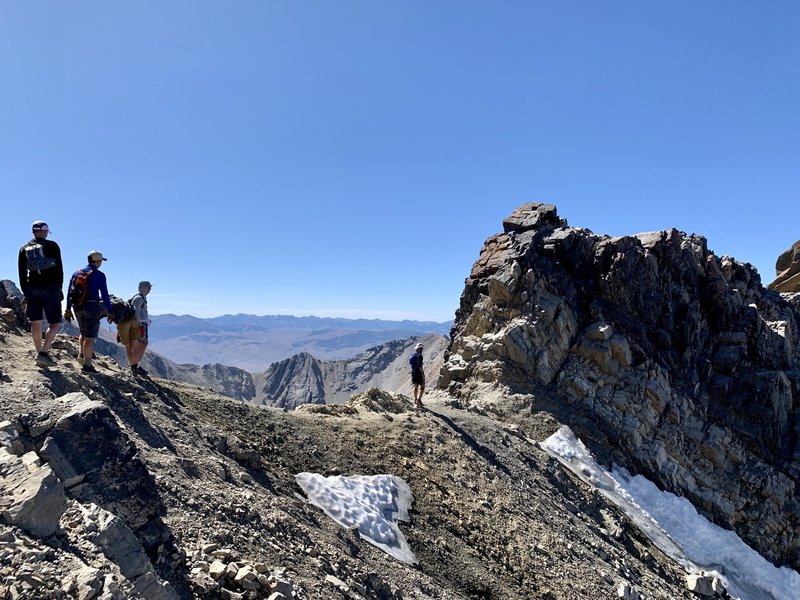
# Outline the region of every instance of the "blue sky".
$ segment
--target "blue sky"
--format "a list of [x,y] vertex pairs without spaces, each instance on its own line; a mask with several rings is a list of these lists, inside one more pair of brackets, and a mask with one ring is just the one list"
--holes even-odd
[[552,202],[570,223],[612,236],[673,227],[706,235],[713,250],[756,265],[766,283],[773,279],[775,258],[800,237],[800,2],[656,1],[293,1],[27,2],[0,0],[0,278],[16,279],[16,253],[37,218],[49,222],[70,270],[81,266],[88,251],[97,248],[111,258],[104,268],[113,294],[132,296],[140,279],[152,280],[151,312],[209,316],[235,312],[444,320],[452,319],[467,275],[486,237],[502,229],[502,219],[524,202]]

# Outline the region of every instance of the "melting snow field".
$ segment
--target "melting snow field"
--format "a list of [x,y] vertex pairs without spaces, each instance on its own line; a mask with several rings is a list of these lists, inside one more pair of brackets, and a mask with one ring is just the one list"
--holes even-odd
[[721,528],[699,515],[688,500],[660,490],[650,481],[640,475],[633,477],[625,470],[615,467],[610,473],[598,466],[591,454],[568,427],[563,427],[542,443],[542,447],[585,482],[595,487],[616,505],[653,540],[659,548],[689,571],[701,570],[718,575],[732,595],[743,600],[800,600],[800,573],[785,567],[777,568],[748,546],[733,532]]
[[294,477],[307,496],[310,502],[321,509],[332,519],[342,526],[348,528],[357,528],[361,538],[378,547],[393,557],[408,564],[416,564],[417,560],[395,521],[409,521],[408,511],[414,498],[407,483],[397,476],[381,475],[350,477],[337,476],[327,477],[313,473],[300,473]]

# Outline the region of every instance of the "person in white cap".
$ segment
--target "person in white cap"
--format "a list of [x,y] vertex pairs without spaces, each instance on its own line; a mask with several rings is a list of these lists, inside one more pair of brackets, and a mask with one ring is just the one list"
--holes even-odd
[[412,369],[411,373],[415,406],[418,408],[423,408],[422,399],[425,389],[425,376],[423,368],[423,355],[422,357],[423,344],[419,343],[415,346],[415,351],[409,360]]
[[83,361],[82,372],[97,373],[96,369],[92,364],[94,343],[99,331],[99,323],[103,315],[100,305],[102,300],[110,323],[112,319],[112,307],[107,287],[106,275],[98,269],[106,259],[98,250],[89,253],[87,259],[88,263],[86,267],[75,272],[70,279],[65,318],[70,322],[73,317],[72,308],[75,307],[75,315],[80,331],[79,343],[80,347],[79,361]]
[[127,356],[131,371],[134,376],[147,376],[148,372],[139,365],[148,344],[148,332],[150,321],[147,306],[147,294],[152,290],[152,284],[148,281],[140,281],[138,285],[138,292],[131,298],[130,303],[134,309],[134,313],[131,318],[118,324],[118,339],[125,347]]
[[[57,364],[49,353],[61,323],[61,301],[64,297],[62,292],[64,276],[60,248],[56,242],[46,239],[50,232],[49,227],[44,221],[37,220],[32,223],[33,238],[20,249],[18,260],[20,287],[26,299],[26,315],[30,321],[32,337],[37,354],[36,363],[42,366],[51,366]],[[48,328],[43,337],[43,317],[47,318]]]

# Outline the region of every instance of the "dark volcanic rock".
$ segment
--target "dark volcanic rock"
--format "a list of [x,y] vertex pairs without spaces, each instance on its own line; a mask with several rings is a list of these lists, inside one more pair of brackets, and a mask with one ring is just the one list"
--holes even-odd
[[800,307],[763,287],[753,267],[710,252],[703,237],[670,230],[614,238],[567,226],[551,205],[526,204],[503,222],[505,232],[489,238],[466,283],[439,385],[466,398],[478,397],[484,387],[498,383],[514,393],[533,394],[543,390],[555,395],[578,431],[617,449],[612,458],[646,475],[666,488],[689,499],[716,522],[733,529],[771,560],[800,567],[800,446]]

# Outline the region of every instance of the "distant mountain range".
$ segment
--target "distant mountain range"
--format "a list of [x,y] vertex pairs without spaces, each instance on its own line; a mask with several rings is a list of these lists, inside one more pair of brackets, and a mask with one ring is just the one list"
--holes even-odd
[[150,349],[179,364],[188,363],[199,365],[215,363],[238,367],[251,372],[263,372],[271,364],[304,352],[322,360],[349,359],[372,347],[391,341],[430,334],[449,335],[453,322],[394,321],[375,319],[350,319],[277,315],[263,316],[240,314],[203,319],[189,315],[166,314],[153,316],[150,331]]

